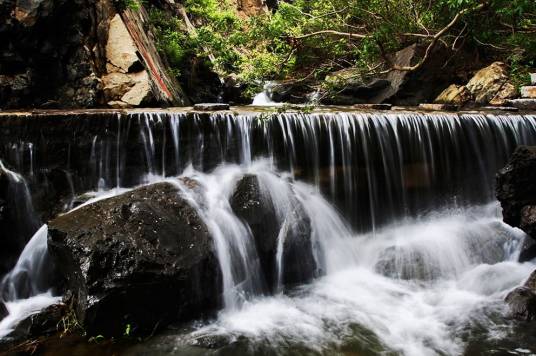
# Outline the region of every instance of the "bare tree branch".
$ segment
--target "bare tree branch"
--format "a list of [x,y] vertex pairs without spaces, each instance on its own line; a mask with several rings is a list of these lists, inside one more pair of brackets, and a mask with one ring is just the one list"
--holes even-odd
[[437,43],[441,38],[445,34],[458,22],[460,18],[464,16],[466,13],[480,9],[485,5],[481,4],[473,8],[467,8],[459,11],[449,24],[448,24],[441,30],[431,37],[432,39],[426,49],[425,53],[423,57],[419,62],[412,66],[400,66],[391,63],[392,70],[405,71],[414,71],[420,68],[428,59],[432,51]]
[[320,30],[322,31],[318,31],[294,37],[293,38],[298,40],[316,36],[323,35],[329,35],[339,37],[345,37],[359,39],[363,39],[368,37],[370,36],[362,34],[354,33],[343,32],[332,30]]

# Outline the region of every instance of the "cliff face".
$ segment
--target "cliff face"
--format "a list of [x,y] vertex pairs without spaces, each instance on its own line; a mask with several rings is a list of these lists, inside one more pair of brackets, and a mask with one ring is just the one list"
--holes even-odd
[[4,108],[32,106],[96,106],[98,99],[98,89],[99,85],[98,74],[104,65],[102,52],[97,29],[98,22],[108,15],[109,8],[98,6],[102,3],[89,4],[91,0],[9,0],[0,4],[0,106]]
[[[143,8],[136,12],[127,9],[119,14],[110,0],[8,0],[0,3],[0,108],[43,107],[59,107],[63,108],[80,107],[156,105],[182,105],[187,104],[177,83],[168,76],[164,65],[149,37],[151,32],[145,20]],[[109,36],[114,27],[112,23],[113,19],[126,30],[118,41],[110,44]],[[122,58],[132,58],[132,66],[125,68],[111,67],[113,55]],[[128,76],[117,75],[113,84],[106,76],[112,73],[124,74]],[[124,43],[133,43],[130,47],[124,47]]]

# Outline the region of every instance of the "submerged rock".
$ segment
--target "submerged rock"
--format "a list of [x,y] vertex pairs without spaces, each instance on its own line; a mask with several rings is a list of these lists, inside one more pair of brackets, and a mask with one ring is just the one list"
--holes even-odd
[[514,289],[506,296],[505,301],[509,305],[511,316],[519,320],[530,321],[536,319],[536,270],[529,277],[523,286]]
[[536,294],[530,288],[524,287],[519,287],[510,292],[505,299],[506,303],[509,305],[510,311],[511,316],[516,319],[527,321],[533,320],[536,315]]
[[246,175],[238,183],[230,202],[233,210],[237,216],[247,223],[251,230],[269,290],[274,292],[278,283],[277,255],[279,238],[283,240],[281,285],[290,286],[306,282],[315,277],[317,268],[312,249],[311,232],[311,223],[302,206],[295,200],[284,221],[279,220],[273,203],[263,194],[257,177],[253,175]]
[[121,335],[128,326],[132,333],[145,334],[174,321],[182,321],[200,317],[212,311],[218,306],[222,287],[219,265],[214,252],[213,242],[207,228],[196,211],[179,194],[176,188],[167,182],[139,188],[124,194],[88,205],[59,217],[49,223],[49,251],[65,280],[66,288],[72,293],[77,317],[90,334]]

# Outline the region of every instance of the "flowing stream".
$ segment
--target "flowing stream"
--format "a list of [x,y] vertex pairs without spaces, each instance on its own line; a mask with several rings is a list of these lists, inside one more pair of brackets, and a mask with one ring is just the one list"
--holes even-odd
[[[394,113],[380,114],[350,113],[229,114],[193,115],[153,112],[111,118],[109,130],[93,137],[87,155],[92,182],[89,186],[70,180],[70,191],[94,190],[87,204],[119,194],[139,185],[163,181],[174,183],[204,220],[212,236],[223,276],[223,308],[213,321],[194,323],[165,333],[126,351],[138,354],[143,352],[193,354],[319,354],[408,355],[515,354],[536,353],[536,348],[524,349],[510,345],[515,329],[507,319],[503,299],[508,291],[523,282],[536,267],[534,263],[519,264],[517,260],[525,234],[502,223],[500,209],[494,198],[494,176],[518,144],[536,144],[536,116],[511,115]],[[0,284],[10,315],[0,323],[0,338],[8,333],[22,317],[58,300],[46,287],[46,225],[41,227],[23,250],[16,265]],[[263,198],[273,204],[281,230],[278,236],[275,294],[270,295],[264,285],[250,228],[232,210],[230,200],[238,180],[247,175],[256,175]],[[317,265],[314,282],[288,290],[283,288],[285,235],[298,224],[292,212],[301,207],[311,226],[311,252]],[[194,179],[200,187],[189,190],[183,178]]]

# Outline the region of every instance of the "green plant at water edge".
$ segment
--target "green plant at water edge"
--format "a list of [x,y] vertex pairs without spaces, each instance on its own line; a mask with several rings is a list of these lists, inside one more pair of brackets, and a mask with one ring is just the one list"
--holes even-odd
[[123,335],[124,336],[126,337],[130,337],[131,335],[131,324],[126,324],[125,329]]
[[73,333],[78,332],[85,336],[85,330],[79,322],[75,312],[71,307],[65,315],[59,322],[57,326],[57,330],[61,332],[60,337]]

